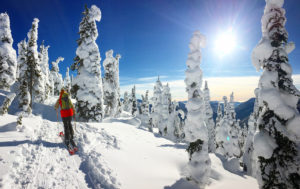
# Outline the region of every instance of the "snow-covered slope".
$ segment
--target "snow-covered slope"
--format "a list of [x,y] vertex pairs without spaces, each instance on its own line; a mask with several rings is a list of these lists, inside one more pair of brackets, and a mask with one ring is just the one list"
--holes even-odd
[[[185,144],[177,144],[146,131],[138,127],[140,121],[123,113],[124,118],[116,119],[107,119],[102,123],[76,123],[76,140],[80,150],[78,154],[70,156],[61,141],[57,134],[63,129],[62,124],[44,119],[40,116],[34,116],[23,118],[23,127],[17,127],[16,116],[10,115],[0,116],[0,188],[100,188],[111,189],[118,188],[131,189],[194,188],[198,188],[194,185],[189,183],[183,179],[185,174],[185,167],[188,161]],[[221,159],[214,154],[210,154],[212,163],[211,184],[206,188],[242,188],[258,188],[256,180],[250,177],[231,173],[224,169]],[[43,115],[44,118],[49,116]]]

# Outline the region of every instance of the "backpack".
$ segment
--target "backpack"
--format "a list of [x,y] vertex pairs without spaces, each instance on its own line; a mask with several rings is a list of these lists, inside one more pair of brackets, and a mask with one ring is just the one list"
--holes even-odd
[[60,100],[61,102],[61,109],[64,110],[71,109],[72,107],[72,103],[70,99],[68,94],[67,93],[63,93]]

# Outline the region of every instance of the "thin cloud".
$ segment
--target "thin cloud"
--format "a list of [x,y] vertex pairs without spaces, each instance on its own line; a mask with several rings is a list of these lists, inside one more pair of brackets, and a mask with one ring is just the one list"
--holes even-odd
[[[152,81],[156,81],[158,77],[158,76],[154,76],[152,77],[148,77],[138,78],[137,81],[142,81],[146,82],[149,81],[147,82]],[[166,76],[159,76],[159,77],[160,79],[164,79],[168,77]]]
[[[207,80],[210,91],[211,100],[215,100],[219,101],[222,100],[223,96],[229,96],[234,91],[235,101],[239,101],[242,102],[247,100],[255,96],[254,93],[255,88],[258,86],[259,76],[247,76],[243,77],[241,76],[239,77],[213,77],[203,78],[203,88],[205,80]],[[172,81],[163,82],[164,85],[168,83],[170,87],[173,100],[182,101],[187,99],[186,86],[183,80],[170,80]],[[139,99],[140,95],[145,93],[146,90],[149,90],[149,94],[151,97],[153,93],[153,89],[155,82],[149,83],[151,82],[147,82],[140,84],[136,84],[136,92]],[[293,82],[296,87],[300,90],[300,73],[292,76],[294,82]],[[121,90],[122,92],[126,91],[131,92],[133,85],[129,85],[121,86]]]

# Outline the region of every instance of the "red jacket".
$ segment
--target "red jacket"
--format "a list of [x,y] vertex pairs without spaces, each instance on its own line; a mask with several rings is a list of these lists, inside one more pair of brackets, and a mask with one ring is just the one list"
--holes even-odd
[[65,93],[63,92],[61,92],[60,95],[59,99],[59,103],[61,108],[60,113],[61,113],[61,117],[70,117],[74,115],[73,109],[73,105],[71,102],[72,108],[68,109],[62,109],[62,99],[61,99],[63,94]]

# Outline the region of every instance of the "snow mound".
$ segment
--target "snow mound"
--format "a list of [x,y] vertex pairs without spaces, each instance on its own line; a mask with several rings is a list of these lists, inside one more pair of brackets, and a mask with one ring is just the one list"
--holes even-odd
[[269,4],[275,5],[279,7],[282,7],[284,3],[284,0],[266,0],[266,3]]

